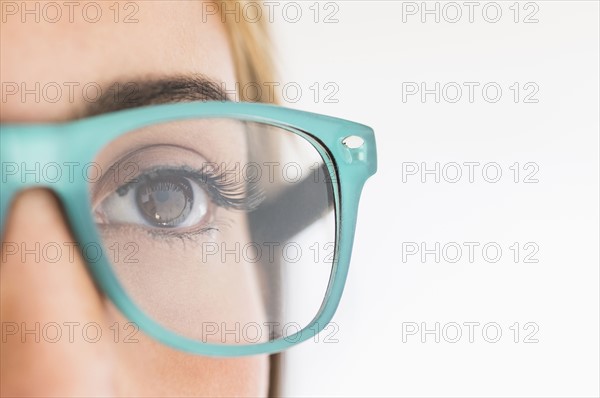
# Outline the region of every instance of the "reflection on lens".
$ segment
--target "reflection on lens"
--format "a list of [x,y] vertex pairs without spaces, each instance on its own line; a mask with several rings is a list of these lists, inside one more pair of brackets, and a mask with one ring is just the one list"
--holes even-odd
[[[96,160],[105,172],[90,188],[94,218],[116,275],[126,292],[140,309],[161,325],[185,337],[216,344],[256,344],[283,337],[288,338],[308,325],[317,314],[325,295],[331,273],[335,241],[335,222],[331,179],[319,153],[305,138],[280,128],[230,119],[197,119],[158,124],[125,134],[106,147]],[[133,245],[139,249],[134,254],[124,252]]]

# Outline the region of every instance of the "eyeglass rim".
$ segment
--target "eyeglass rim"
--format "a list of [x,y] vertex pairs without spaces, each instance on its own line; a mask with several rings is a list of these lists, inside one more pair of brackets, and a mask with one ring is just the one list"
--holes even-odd
[[[276,353],[314,337],[327,326],[338,308],[347,277],[355,231],[359,199],[365,181],[377,171],[377,159],[374,132],[370,127],[344,119],[267,104],[220,101],[202,101],[182,103],[154,105],[118,111],[65,123],[39,124],[1,124],[0,129],[0,162],[54,162],[67,161],[84,163],[93,161],[98,153],[110,142],[127,133],[149,125],[193,118],[232,118],[279,127],[298,135],[309,141],[322,157],[331,176],[336,176],[332,181],[336,224],[336,238],[331,275],[322,305],[312,321],[296,333],[259,344],[233,345],[206,343],[182,336],[164,327],[146,315],[130,298],[114,273],[108,260],[104,256],[92,265],[87,257],[86,264],[93,278],[101,289],[128,320],[134,323],[145,333],[166,345],[185,352],[208,356],[229,357]],[[102,244],[92,217],[81,217],[82,213],[90,215],[86,181],[80,180],[86,185],[59,182],[55,184],[7,179],[3,175],[0,197],[0,231],[4,231],[6,214],[11,201],[18,191],[36,186],[42,186],[55,192],[63,204],[75,238],[79,243],[94,242]],[[349,137],[359,137],[363,142],[359,148],[349,148],[343,142]]]

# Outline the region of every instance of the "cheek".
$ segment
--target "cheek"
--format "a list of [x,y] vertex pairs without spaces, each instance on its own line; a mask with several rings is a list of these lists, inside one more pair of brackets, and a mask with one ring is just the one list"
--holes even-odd
[[[233,212],[224,217],[232,227],[221,229],[209,242],[197,237],[198,241],[163,241],[159,238],[151,238],[147,233],[123,234],[118,231],[102,233],[104,247],[109,248],[113,270],[124,289],[132,300],[147,316],[173,332],[192,339],[217,344],[243,344],[256,343],[255,339],[266,341],[268,337],[267,330],[262,330],[258,336],[255,325],[266,325],[268,320],[262,295],[260,262],[250,263],[241,247],[247,247],[251,242],[245,214]],[[130,242],[135,242],[136,251],[127,253],[123,250],[117,255],[113,248],[126,248]]]
[[[116,381],[118,393],[123,396],[243,396],[263,397],[267,395],[269,383],[269,357],[265,355],[237,358],[211,358],[184,353],[167,347],[144,335],[141,331],[135,332],[131,329],[124,331],[123,327],[128,321],[108,302],[111,324],[117,323],[120,327],[119,343],[115,344]],[[128,334],[132,342],[126,343]]]

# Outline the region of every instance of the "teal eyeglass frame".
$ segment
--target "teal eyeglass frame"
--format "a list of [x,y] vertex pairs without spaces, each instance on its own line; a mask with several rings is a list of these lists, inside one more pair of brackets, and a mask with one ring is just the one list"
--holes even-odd
[[[89,242],[102,243],[90,211],[89,184],[82,175],[76,174],[73,181],[31,181],[20,174],[6,171],[4,165],[17,164],[75,162],[81,164],[92,163],[96,158],[98,153],[112,141],[124,134],[152,124],[186,119],[227,117],[251,122],[260,122],[287,130],[308,140],[321,155],[332,178],[336,224],[336,240],[332,270],[325,296],[318,313],[306,327],[292,335],[253,345],[236,345],[214,344],[193,340],[170,331],[146,315],[129,297],[118,280],[105,256],[92,264],[83,253],[88,269],[98,286],[127,318],[148,335],[169,346],[186,352],[210,356],[228,357],[276,353],[315,336],[331,321],[340,301],[348,271],[355,230],[360,193],[366,180],[376,172],[377,160],[374,133],[370,127],[342,119],[267,104],[214,101],[155,105],[119,111],[70,122],[56,124],[0,125],[0,160],[2,167],[0,198],[0,233],[4,233],[6,214],[13,197],[21,190],[33,187],[44,187],[52,190],[63,204],[69,224],[76,240],[81,244]],[[345,144],[347,137],[360,137],[363,144],[355,148]]]

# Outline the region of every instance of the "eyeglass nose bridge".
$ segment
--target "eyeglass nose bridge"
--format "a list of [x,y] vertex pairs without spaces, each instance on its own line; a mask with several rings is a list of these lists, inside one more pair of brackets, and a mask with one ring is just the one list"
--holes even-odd
[[[36,186],[52,187],[52,183],[57,179],[52,172],[60,162],[61,154],[65,152],[64,142],[61,138],[61,125],[44,125],[36,126],[27,126],[26,131],[20,130],[18,126],[2,126],[0,137],[0,157],[2,178],[1,179],[2,187],[13,187],[24,188]],[[50,140],[46,139],[50,133],[55,139]]]
[[[2,126],[0,132],[0,232],[4,228],[7,211],[11,201],[19,191],[35,187],[46,188],[56,192],[65,191],[65,179],[75,183],[80,176],[75,173],[75,166],[77,162],[64,162],[64,153],[69,150],[67,142],[68,138],[61,124],[54,125],[29,125],[24,129],[17,125],[11,126]],[[50,133],[54,139],[50,140],[46,139]]]

